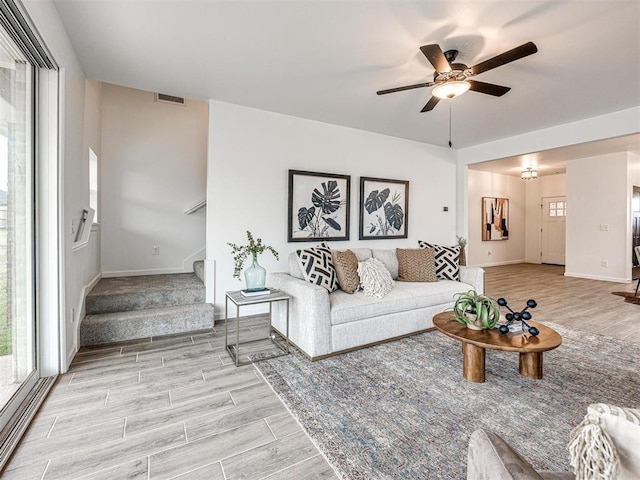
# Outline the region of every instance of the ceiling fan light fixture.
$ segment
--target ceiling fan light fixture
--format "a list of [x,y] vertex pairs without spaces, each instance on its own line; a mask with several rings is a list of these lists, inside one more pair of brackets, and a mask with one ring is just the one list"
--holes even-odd
[[537,170],[533,169],[532,167],[528,167],[522,172],[521,177],[524,180],[528,180],[535,179],[539,176]]
[[466,81],[451,81],[439,85],[434,88],[432,92],[432,95],[438,98],[443,99],[451,99],[455,97],[459,96],[468,91],[470,87],[470,83]]

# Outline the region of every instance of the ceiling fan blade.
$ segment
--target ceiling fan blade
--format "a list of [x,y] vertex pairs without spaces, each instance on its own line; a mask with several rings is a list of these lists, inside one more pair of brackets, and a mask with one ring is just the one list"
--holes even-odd
[[434,86],[432,85],[436,84],[432,82],[428,82],[426,83],[422,83],[411,85],[383,90],[377,91],[377,95],[381,95],[407,90],[418,88]]
[[432,96],[428,103],[424,106],[420,113],[423,113],[429,111],[430,111],[437,105],[440,100],[440,98],[433,96]]
[[494,96],[499,97],[507,93],[512,88],[499,85],[471,80],[467,80],[470,85],[470,90]]
[[438,73],[446,73],[451,71],[451,67],[439,45],[435,44],[431,44],[419,47],[422,52]]
[[476,75],[503,65],[520,59],[535,53],[539,50],[533,42],[528,42],[478,64],[470,68],[472,74]]

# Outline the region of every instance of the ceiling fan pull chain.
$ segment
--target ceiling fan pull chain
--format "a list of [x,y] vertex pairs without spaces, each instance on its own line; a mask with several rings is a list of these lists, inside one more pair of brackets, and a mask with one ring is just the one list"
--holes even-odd
[[452,103],[453,102],[449,101],[449,140],[448,144],[451,149],[452,147],[452,138],[451,140],[452,135],[451,130],[452,132]]

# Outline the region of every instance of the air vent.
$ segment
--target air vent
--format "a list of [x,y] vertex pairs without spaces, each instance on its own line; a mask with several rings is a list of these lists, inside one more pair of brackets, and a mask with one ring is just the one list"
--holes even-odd
[[181,97],[173,96],[165,94],[160,93],[156,93],[155,96],[155,101],[158,102],[170,103],[176,105],[180,105],[184,106],[185,104],[185,99]]

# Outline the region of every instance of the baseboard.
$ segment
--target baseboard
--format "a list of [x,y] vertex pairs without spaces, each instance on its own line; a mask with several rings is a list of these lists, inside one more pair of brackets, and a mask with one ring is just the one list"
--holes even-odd
[[75,318],[73,318],[73,325],[75,329],[74,336],[75,341],[71,349],[67,351],[66,365],[62,365],[62,373],[66,372],[66,371],[73,360],[78,350],[78,345],[80,345],[80,329],[81,321],[84,317],[86,297],[88,294],[103,277],[102,273],[98,273],[88,284],[83,287],[80,293],[79,301],[75,310]]
[[633,282],[631,278],[608,277],[596,275],[582,274],[573,273],[565,271],[564,276],[568,277],[595,280],[611,282],[620,283],[628,283]]
[[173,267],[171,268],[139,270],[115,271],[106,271],[102,272],[102,277],[105,278],[121,277],[134,276],[153,275],[168,274],[189,273],[193,271],[192,269],[186,271],[180,267]]
[[480,267],[489,267],[507,265],[526,263],[527,262],[523,259],[519,259],[521,260],[514,260],[497,262],[493,262],[481,264],[475,264],[469,266]]

